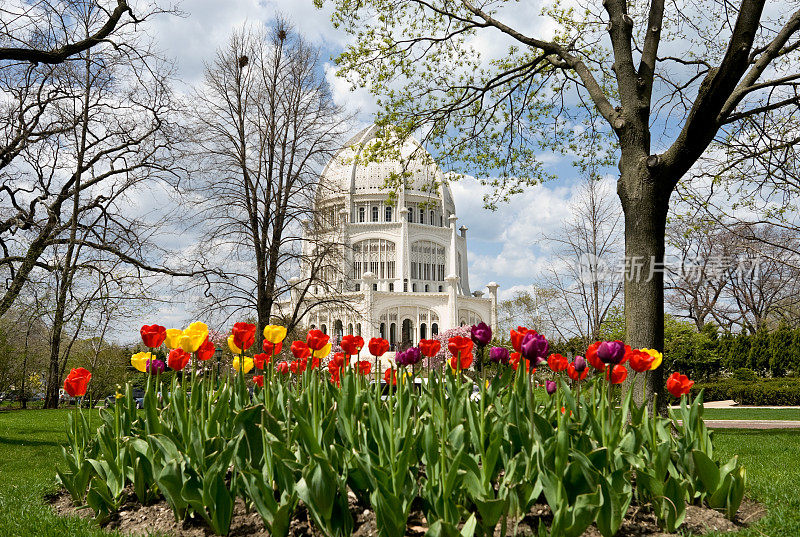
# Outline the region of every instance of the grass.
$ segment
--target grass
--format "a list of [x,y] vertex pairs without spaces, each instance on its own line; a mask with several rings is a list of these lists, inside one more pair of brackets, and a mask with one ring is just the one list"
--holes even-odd
[[800,421],[800,409],[770,409],[748,408],[732,408],[728,409],[724,408],[706,408],[703,415],[705,419],[710,420],[779,420]]
[[[107,537],[118,533],[110,534],[100,529],[93,521],[74,517],[69,518],[56,516],[44,500],[45,495],[56,490],[54,466],[60,459],[60,444],[65,441],[65,426],[67,413],[74,410],[29,410],[21,411],[0,412],[0,537],[34,536],[39,537]],[[97,419],[95,410],[93,419]]]
[[[59,444],[65,440],[64,426],[68,410],[31,410],[27,411],[0,412],[0,537],[34,536],[39,537],[106,537],[110,536],[90,520],[55,516],[44,499],[45,495],[56,490],[54,467],[60,457]],[[800,467],[795,460],[800,452],[800,427],[796,430],[766,431],[717,430],[714,434],[717,457],[726,460],[737,453],[747,469],[748,487],[747,496],[766,504],[767,516],[753,527],[737,533],[737,537],[773,537],[800,535],[800,496],[795,491],[800,478]],[[720,537],[726,534],[710,534]]]

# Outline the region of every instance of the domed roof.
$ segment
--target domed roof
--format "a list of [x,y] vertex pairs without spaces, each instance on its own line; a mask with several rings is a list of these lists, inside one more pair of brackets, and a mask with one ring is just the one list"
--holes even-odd
[[394,174],[399,174],[404,171],[410,173],[404,185],[406,193],[439,198],[451,212],[455,212],[451,191],[446,182],[445,176],[428,153],[415,138],[409,137],[404,141],[399,151],[400,158],[396,160],[376,161],[366,161],[362,151],[377,139],[378,127],[374,125],[361,131],[351,138],[337,154],[326,166],[321,177],[317,202],[347,194],[379,194],[385,197],[389,190],[387,180]]

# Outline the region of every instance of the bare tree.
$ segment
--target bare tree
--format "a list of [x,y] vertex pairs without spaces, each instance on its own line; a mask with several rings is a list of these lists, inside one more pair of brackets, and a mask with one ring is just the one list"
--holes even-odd
[[[596,128],[609,136],[608,153],[619,158],[618,191],[625,217],[625,255],[632,263],[644,263],[643,271],[654,278],[626,278],[624,295],[627,339],[632,346],[663,349],[664,281],[660,267],[664,261],[666,220],[672,191],[713,143],[737,134],[743,122],[756,121],[765,114],[791,110],[800,100],[793,89],[800,79],[799,10],[766,5],[766,0],[709,0],[683,4],[613,0],[550,5],[544,12],[557,26],[547,37],[526,31],[531,17],[519,18],[517,2],[456,0],[359,1],[335,0],[334,21],[356,37],[339,59],[341,70],[353,82],[381,96],[381,122],[400,125],[405,132],[424,131],[424,138],[462,167],[471,166],[507,196],[546,176],[546,170],[535,154],[543,146],[580,155],[604,150],[585,143],[583,133]],[[484,63],[474,47],[474,36],[508,43],[505,54]],[[663,391],[663,373],[660,369],[649,376],[649,394]],[[779,151],[785,146],[764,137],[764,152]]]
[[548,301],[553,298],[553,290],[536,287],[532,290],[519,290],[513,293],[511,297],[501,301],[498,305],[498,315],[499,335],[507,335],[510,330],[520,326],[525,326],[546,334],[553,334],[555,329],[547,315]]
[[[207,68],[203,86],[195,95],[196,142],[203,169],[192,181],[193,194],[200,199],[197,215],[206,234],[197,254],[224,267],[224,276],[205,276],[199,284],[206,288],[205,312],[214,311],[241,315],[241,309],[255,313],[260,331],[275,313],[276,300],[292,288],[304,297],[311,285],[322,285],[323,260],[332,261],[338,251],[336,245],[314,240],[312,231],[322,224],[314,210],[315,195],[326,186],[317,184],[324,164],[338,151],[349,120],[333,101],[319,63],[319,51],[304,41],[284,20],[278,19],[271,30],[242,29],[236,32]],[[293,326],[301,312],[297,305],[288,322]],[[290,284],[289,277],[303,275]]]
[[667,236],[668,252],[674,255],[675,263],[664,263],[667,271],[666,300],[677,316],[691,318],[699,332],[710,318],[722,326],[731,326],[723,321],[732,311],[730,305],[725,299],[725,293],[731,283],[729,279],[731,251],[731,244],[724,239],[724,228],[712,220],[703,218],[703,214],[693,210],[689,213],[674,215],[668,223]]
[[546,303],[545,311],[550,324],[562,339],[567,340],[578,337],[588,344],[598,339],[602,325],[612,307],[617,304],[622,292],[622,272],[620,267],[622,216],[607,186],[590,175],[581,186],[558,235],[545,238],[554,243],[557,249],[554,261],[543,279],[543,287],[550,289],[552,296]]
[[[175,121],[169,116],[175,108],[164,69],[158,65],[148,43],[125,23],[114,27],[114,38],[75,53],[57,66],[22,65],[14,63],[0,65],[0,88],[3,92],[0,150],[0,272],[6,283],[0,298],[0,316],[14,303],[34,270],[54,270],[41,258],[51,245],[74,240],[79,219],[72,216],[82,212],[102,212],[104,221],[112,223],[116,235],[99,242],[97,233],[84,236],[84,245],[109,251],[141,269],[181,275],[185,273],[156,265],[147,249],[127,239],[137,224],[119,211],[119,203],[134,184],[156,175],[167,178],[177,167],[169,149],[177,138]],[[44,17],[45,24],[63,24],[61,30],[53,30],[53,39],[60,39],[60,31],[71,36],[81,35],[91,41],[98,25],[102,25],[110,13],[93,0],[59,3],[37,2],[4,26],[6,32],[28,16],[32,29],[40,22],[35,16]],[[72,169],[67,169],[65,153],[72,151]],[[158,12],[154,7],[143,18]]]
[[[69,57],[77,55],[103,43],[115,43],[115,38],[120,29],[131,24],[141,22],[145,17],[137,18],[133,10],[126,0],[111,0],[104,2],[89,0],[70,0],[62,1],[38,0],[31,2],[12,1],[0,6],[0,62],[14,61],[36,64],[58,64],[66,61]],[[92,25],[85,33],[68,13],[83,11],[101,11],[103,16],[92,21]]]
[[[6,255],[0,259],[0,268],[8,278],[5,292],[0,299],[0,313],[6,311],[21,292],[34,271],[43,271],[53,277],[53,299],[50,356],[45,407],[57,407],[59,386],[69,350],[79,333],[90,304],[103,295],[103,285],[91,287],[85,292],[77,283],[81,273],[92,272],[103,275],[106,285],[124,281],[129,269],[136,278],[153,271],[174,275],[193,275],[179,259],[170,260],[181,268],[174,270],[166,266],[163,250],[147,238],[160,222],[149,215],[135,214],[130,208],[131,197],[141,194],[145,186],[175,181],[179,167],[174,149],[181,136],[175,113],[177,107],[171,91],[169,71],[145,40],[126,35],[126,47],[94,47],[77,54],[51,74],[65,94],[49,106],[47,113],[63,119],[61,132],[46,137],[36,144],[27,145],[2,177],[5,192],[15,192],[10,197],[16,220],[0,237]],[[80,4],[74,12],[63,13],[88,35],[97,20],[106,16],[103,10]],[[70,326],[68,343],[62,347],[65,326]]]

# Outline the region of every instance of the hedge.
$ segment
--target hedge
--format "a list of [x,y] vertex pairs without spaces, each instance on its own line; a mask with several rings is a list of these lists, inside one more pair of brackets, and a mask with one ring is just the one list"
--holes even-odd
[[704,389],[704,401],[711,401],[732,399],[739,404],[746,405],[773,406],[789,406],[800,405],[800,379],[794,378],[779,378],[775,379],[761,379],[757,381],[745,381],[733,379],[727,379],[715,382],[703,383],[696,383],[692,389],[692,396],[696,396],[700,389]]

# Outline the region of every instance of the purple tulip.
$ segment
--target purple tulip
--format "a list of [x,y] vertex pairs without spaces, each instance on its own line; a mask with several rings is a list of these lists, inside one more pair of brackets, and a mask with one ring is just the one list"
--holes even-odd
[[557,384],[555,381],[547,380],[545,382],[545,386],[546,392],[550,395],[554,394],[556,392],[557,388]]
[[587,362],[583,356],[576,356],[573,363],[573,367],[574,367],[576,372],[581,373],[585,370],[587,366]]
[[600,344],[597,350],[597,355],[600,360],[607,364],[619,364],[623,359],[625,351],[624,345],[621,341],[618,340],[614,341],[605,341]]
[[399,352],[396,354],[395,361],[398,365],[407,366],[412,366],[420,362],[422,358],[422,355],[420,349],[416,347],[411,347],[403,352]]
[[146,372],[152,375],[158,375],[164,372],[166,368],[165,362],[159,359],[152,360],[148,360],[146,364]]
[[537,366],[546,361],[549,345],[546,339],[543,335],[530,331],[525,334],[521,344],[521,351],[522,356],[530,361]]
[[493,362],[508,365],[510,358],[509,350],[504,347],[492,347],[490,351],[490,360]]
[[473,342],[477,345],[482,347],[486,345],[491,341],[492,335],[492,330],[485,322],[481,322],[471,327],[471,338]]

